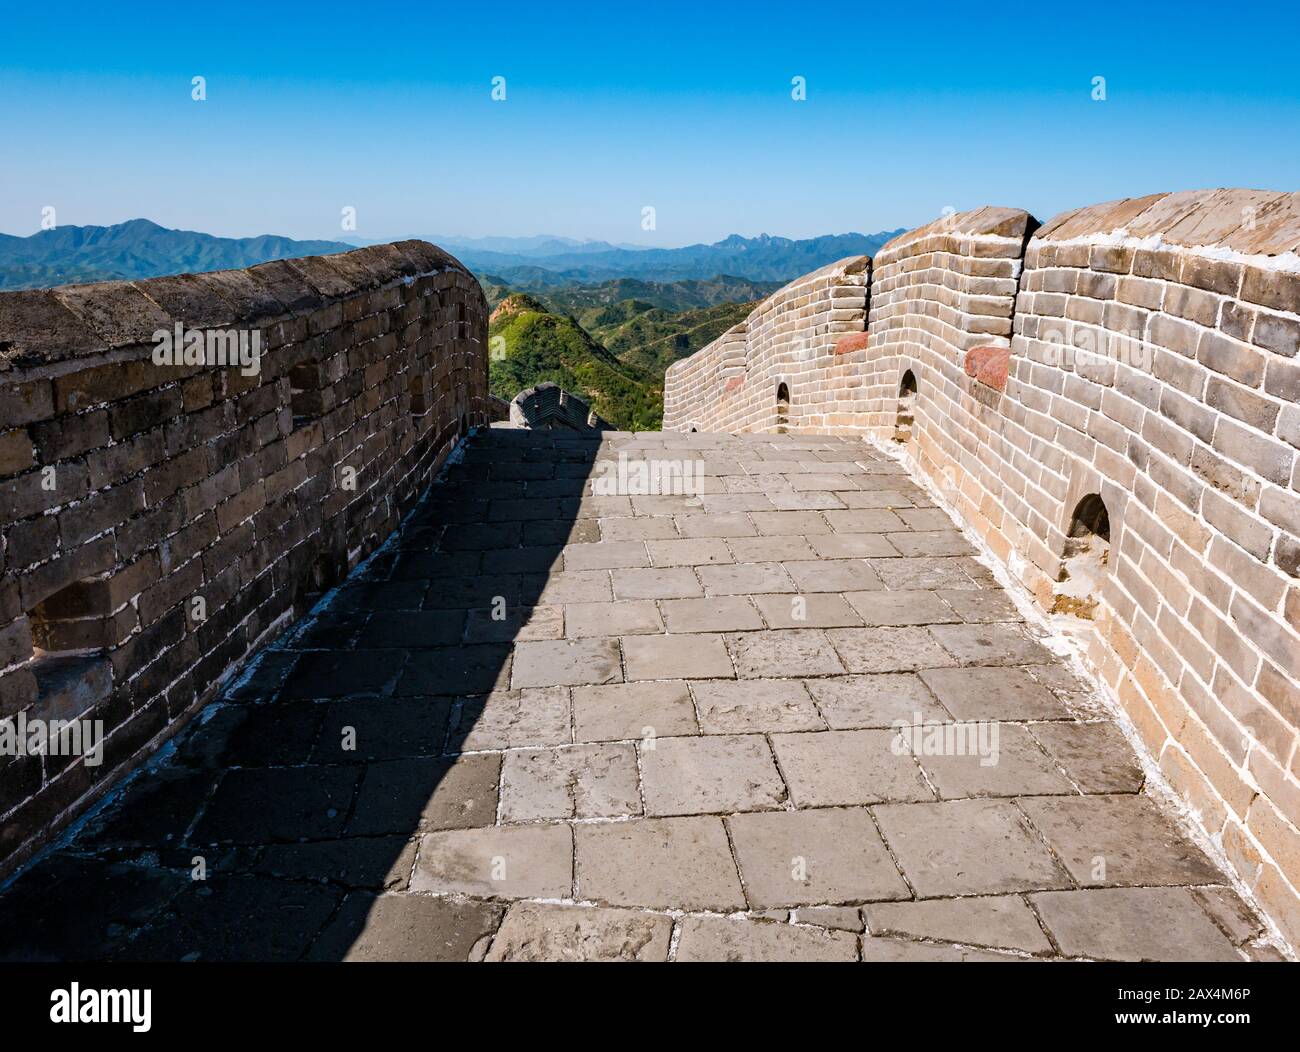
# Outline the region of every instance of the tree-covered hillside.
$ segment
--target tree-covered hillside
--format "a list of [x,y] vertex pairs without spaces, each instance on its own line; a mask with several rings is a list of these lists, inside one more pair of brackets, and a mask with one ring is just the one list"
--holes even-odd
[[662,381],[623,363],[591,337],[574,318],[536,309],[542,305],[530,297],[507,297],[494,311],[489,331],[490,386],[493,393],[508,400],[521,390],[549,380],[590,400],[596,412],[618,428],[629,430],[658,430],[662,420]]

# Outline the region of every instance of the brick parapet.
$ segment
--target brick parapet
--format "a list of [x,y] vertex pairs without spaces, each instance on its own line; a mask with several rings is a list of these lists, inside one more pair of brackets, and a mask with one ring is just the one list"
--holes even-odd
[[[13,867],[210,699],[251,654],[381,544],[429,483],[460,435],[493,415],[487,390],[486,302],[477,281],[455,260],[430,244],[410,240],[332,256],[272,262],[245,270],[0,294],[0,718],[103,720],[103,762],[53,755],[0,755],[0,873]],[[257,369],[201,364],[160,364],[156,332],[241,332],[258,337]]]

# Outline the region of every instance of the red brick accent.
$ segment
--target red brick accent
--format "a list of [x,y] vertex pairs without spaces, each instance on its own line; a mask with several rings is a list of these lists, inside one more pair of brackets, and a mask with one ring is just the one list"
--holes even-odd
[[868,348],[869,335],[866,331],[843,336],[835,343],[833,354],[841,355]]
[[968,351],[965,358],[964,368],[967,375],[975,377],[977,381],[1000,392],[1006,389],[1009,369],[1010,349],[1005,347],[977,347]]

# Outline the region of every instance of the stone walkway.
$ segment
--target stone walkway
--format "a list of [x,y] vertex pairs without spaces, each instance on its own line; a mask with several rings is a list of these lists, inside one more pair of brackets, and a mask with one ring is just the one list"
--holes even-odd
[[[328,609],[276,646],[153,765],[0,895],[0,958],[239,959],[651,959],[1010,960],[1054,957],[1234,960],[1272,954],[1251,944],[1260,928],[1221,875],[1143,792],[1143,775],[1122,735],[1068,669],[1041,645],[953,524],[896,465],[857,440],[786,436],[612,435],[600,443],[497,428],[479,435],[395,541],[338,592]],[[592,483],[620,455],[703,461],[703,496],[592,496]],[[904,749],[895,723],[919,724]]]

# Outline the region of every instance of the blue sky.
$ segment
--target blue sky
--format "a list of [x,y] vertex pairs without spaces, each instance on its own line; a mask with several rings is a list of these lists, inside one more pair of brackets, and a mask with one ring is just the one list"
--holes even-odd
[[[1067,207],[1157,191],[1222,185],[1300,189],[1300,77],[1294,57],[1300,13],[1296,3],[1062,4],[831,3],[481,4],[61,4],[56,8],[0,0],[0,231],[27,235],[39,228],[42,207],[54,206],[59,224],[112,223],[135,217],[230,236],[341,237],[341,209],[356,208],[358,238],[554,234],[673,246],[765,232],[795,237],[914,226],[952,208],[1000,204],[1027,208],[1042,220]],[[206,77],[207,101],[191,100],[191,77]],[[506,101],[489,97],[494,76],[506,77]],[[790,98],[794,76],[806,78],[807,100]],[[1106,101],[1090,98],[1097,76],[1106,77]],[[656,209],[656,230],[641,229],[645,206]]]

